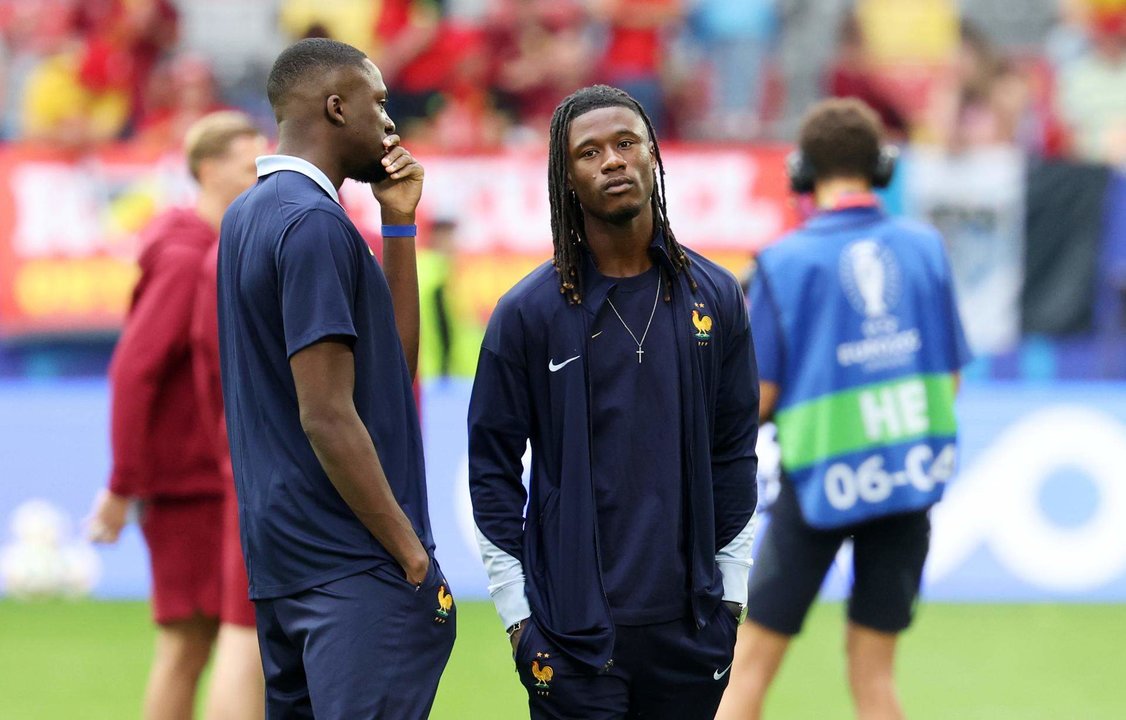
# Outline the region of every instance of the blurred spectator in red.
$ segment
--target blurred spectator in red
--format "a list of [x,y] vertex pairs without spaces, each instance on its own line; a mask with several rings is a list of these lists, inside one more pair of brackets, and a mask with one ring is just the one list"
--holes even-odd
[[420,142],[458,150],[490,143],[497,134],[485,81],[487,64],[483,30],[475,23],[465,20],[473,15],[463,11],[443,17],[444,4],[438,0],[284,0],[280,17],[282,25],[292,37],[330,37],[352,45],[366,52],[378,66],[391,92],[387,106],[400,131],[410,133]]
[[829,69],[826,78],[826,89],[829,95],[842,98],[849,97],[858,98],[875,110],[880,116],[890,139],[904,139],[909,132],[908,122],[901,108],[879,85],[865,43],[858,20],[854,15],[848,14],[842,24],[837,55]]
[[1126,2],[1111,0],[1090,0],[1090,23],[1091,45],[1085,54],[1062,68],[1059,80],[1059,110],[1071,133],[1074,154],[1081,159],[1093,162],[1108,162],[1119,165],[1126,164]]
[[159,60],[176,45],[177,37],[178,12],[171,0],[83,0],[75,5],[72,17],[72,27],[85,41],[80,61],[79,74],[82,83],[91,92],[101,94],[125,91],[129,99],[131,120],[135,121],[145,113],[144,97],[150,75]]
[[760,133],[762,122],[762,105],[771,47],[774,42],[778,27],[776,0],[695,0],[688,18],[693,40],[706,59],[711,80],[709,111],[700,135],[708,138],[730,140],[748,140]]
[[492,52],[491,82],[498,92],[501,107],[527,126],[545,137],[552,113],[560,101],[577,88],[589,83],[596,55],[587,32],[587,14],[576,0],[495,0],[487,22],[488,45]]
[[421,143],[449,152],[467,153],[496,150],[504,146],[511,122],[498,108],[494,94],[488,84],[488,72],[489,64],[486,47],[480,36],[474,36],[473,42],[462,44],[463,56],[457,63],[452,77],[440,94],[432,100],[430,116],[424,127],[416,127],[412,132],[412,137],[418,137]]
[[626,91],[645,107],[658,136],[665,130],[666,112],[662,80],[663,60],[668,52],[668,39],[682,18],[684,11],[682,0],[590,0],[594,16],[605,24],[608,36],[606,49],[599,63],[602,81]]
[[484,23],[486,8],[479,1],[475,7],[449,0],[440,4],[434,0],[383,0],[376,29],[379,50],[375,59],[392,91],[389,102],[390,113],[400,129],[420,138],[423,142],[445,150],[461,152],[499,147],[507,124],[496,108],[490,85],[490,52],[497,53],[488,43]]
[[177,149],[182,145],[187,129],[204,116],[226,108],[217,98],[214,79],[209,63],[199,56],[182,55],[170,59],[160,65],[151,75],[146,101],[148,110],[139,123],[137,134],[139,142],[167,149]]
[[[400,75],[400,82],[410,87],[412,79],[418,93],[412,117],[410,103],[396,102],[401,95],[393,90],[390,105],[391,116],[399,128],[409,132],[413,142],[449,152],[474,152],[497,149],[503,145],[508,124],[504,116],[498,111],[490,84],[490,61],[485,32],[476,22],[447,16],[441,21],[437,38],[433,46],[405,68]],[[416,115],[422,110],[428,114],[424,121]]]
[[402,129],[416,121],[425,118],[438,108],[441,92],[453,84],[458,64],[479,44],[479,31],[475,28],[443,20],[439,3],[435,0],[382,0],[373,26],[377,49],[373,57],[391,91],[388,104],[391,116]]

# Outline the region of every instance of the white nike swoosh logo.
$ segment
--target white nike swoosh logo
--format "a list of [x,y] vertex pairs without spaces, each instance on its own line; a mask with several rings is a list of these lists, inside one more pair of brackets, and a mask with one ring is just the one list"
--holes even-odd
[[558,371],[567,365],[576,360],[582,356],[575,356],[559,364],[555,364],[553,360],[549,360],[548,368],[550,372],[554,373]]
[[599,331],[599,332],[591,336],[592,339],[595,339],[603,333],[605,331]]
[[729,664],[728,666],[721,671],[718,670],[713,673],[713,679],[718,681],[724,677],[728,672],[733,664]]

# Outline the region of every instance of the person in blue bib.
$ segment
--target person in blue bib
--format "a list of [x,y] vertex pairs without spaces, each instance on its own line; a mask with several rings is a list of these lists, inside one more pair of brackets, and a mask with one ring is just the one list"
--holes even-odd
[[[664,171],[653,128],[640,104],[622,90],[597,85],[579,90],[559,104],[551,123],[549,189],[555,257],[527,276],[499,301],[484,338],[469,411],[469,482],[480,544],[497,610],[507,631],[533,718],[711,720],[728,681],[738,617],[745,602],[756,495],[755,487],[758,385],[746,305],[732,274],[677,243],[665,212]],[[521,481],[522,457],[531,442],[531,475],[527,492]]]
[[[423,186],[424,169],[400,143],[386,108],[388,90],[377,67],[359,49],[328,39],[305,39],[282,51],[271,69],[266,89],[280,128],[277,154],[257,158],[258,183],[233,201],[221,224],[217,279],[221,378],[242,538],[266,685],[266,717],[272,720],[421,720],[427,718],[454,642],[457,609],[436,558],[428,510],[421,435],[412,386],[417,360],[419,321],[415,246],[415,212]],[[384,262],[383,268],[339,202],[338,190],[346,178],[370,183],[383,220]]]
[[741,627],[732,675],[718,718],[729,720],[760,717],[764,696],[844,540],[852,539],[854,564],[846,643],[851,691],[859,718],[899,718],[903,715],[895,688],[893,662],[898,634],[910,625],[929,545],[929,508],[940,499],[954,468],[956,453],[954,402],[960,368],[970,359],[953,295],[951,274],[939,232],[927,225],[886,215],[871,190],[888,184],[894,171],[895,149],[881,144],[882,128],[877,115],[858,99],[824,101],[809,111],[800,130],[799,148],[787,163],[794,192],[812,194],[818,210],[803,226],[760,253],[748,293],[761,381],[761,415],[776,422],[784,478],[751,573],[747,622]]

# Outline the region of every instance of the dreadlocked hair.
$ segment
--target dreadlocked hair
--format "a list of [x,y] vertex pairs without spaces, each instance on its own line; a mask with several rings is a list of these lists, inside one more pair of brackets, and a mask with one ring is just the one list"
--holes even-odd
[[[566,295],[570,304],[580,304],[582,300],[582,251],[580,246],[585,240],[584,221],[580,202],[567,183],[568,137],[573,120],[591,111],[608,107],[625,107],[636,113],[643,121],[651,141],[657,165],[657,182],[650,200],[657,229],[663,232],[665,247],[676,273],[684,272],[694,294],[698,288],[689,268],[690,259],[678,242],[669,224],[665,196],[665,172],[658,143],[651,121],[638,101],[622,90],[605,85],[596,85],[581,89],[564,99],[555,110],[550,125],[548,180],[552,234],[554,250],[553,264],[559,276],[560,292]],[[663,299],[671,301],[671,279],[662,266],[660,272],[666,288]]]

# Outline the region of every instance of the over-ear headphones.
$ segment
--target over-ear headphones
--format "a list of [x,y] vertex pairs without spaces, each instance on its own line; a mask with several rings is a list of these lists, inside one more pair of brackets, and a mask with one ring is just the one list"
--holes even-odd
[[[813,193],[816,177],[816,170],[799,149],[790,153],[786,159],[786,169],[790,182],[791,191],[800,194]],[[893,177],[899,156],[899,149],[893,145],[887,144],[881,146],[875,166],[872,170],[870,177],[873,187],[882,189],[889,185]]]

